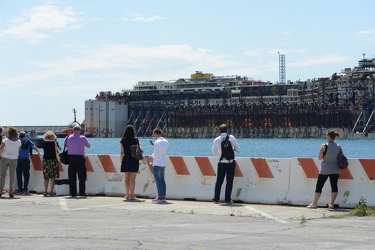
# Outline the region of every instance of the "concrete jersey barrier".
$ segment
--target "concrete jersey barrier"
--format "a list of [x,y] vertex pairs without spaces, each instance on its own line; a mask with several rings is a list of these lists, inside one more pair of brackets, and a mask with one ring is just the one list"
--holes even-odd
[[[312,201],[314,195],[316,182],[319,173],[320,161],[316,158],[254,158],[238,157],[236,163],[236,167],[232,197],[233,201],[241,201],[247,203],[274,204],[307,205]],[[194,156],[168,156],[165,176],[167,187],[167,199],[181,199],[212,200],[216,181],[217,157]],[[349,159],[349,167],[341,171],[338,185],[339,190],[336,202],[340,207],[354,207],[363,196],[366,200],[368,206],[375,206],[375,198],[373,194],[375,190],[375,159]],[[90,195],[124,196],[124,174],[120,172],[120,155],[85,155],[87,172],[86,193]],[[146,155],[144,161],[140,161],[140,169],[137,175],[135,193],[139,196],[154,198],[157,193],[155,182],[152,172],[152,167],[147,160]],[[43,193],[42,155],[31,155],[31,165],[29,190],[39,193]],[[327,179],[318,206],[324,206],[330,201],[331,187]],[[59,163],[60,179],[68,179],[68,166]],[[225,182],[221,190],[224,195]]]

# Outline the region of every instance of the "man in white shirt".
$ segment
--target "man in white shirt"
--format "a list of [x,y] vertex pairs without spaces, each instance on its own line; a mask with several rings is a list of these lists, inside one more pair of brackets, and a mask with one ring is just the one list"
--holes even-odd
[[223,155],[222,148],[222,142],[228,137],[230,143],[233,150],[239,152],[240,148],[236,139],[233,135],[227,135],[227,125],[223,124],[219,126],[220,136],[216,137],[213,142],[212,152],[215,155],[221,156],[218,163],[217,174],[217,179],[216,181],[213,202],[217,205],[220,199],[221,186],[223,182],[226,175],[226,178],[225,201],[227,205],[232,205],[231,195],[233,184],[235,170],[236,164],[234,156],[234,151],[232,157],[228,157],[228,159]]
[[154,136],[156,140],[154,144],[154,149],[153,154],[148,158],[154,162],[152,168],[157,188],[158,196],[151,202],[156,204],[165,202],[166,193],[165,170],[166,165],[167,161],[166,153],[169,146],[169,142],[161,136],[161,130],[157,127],[153,132]]

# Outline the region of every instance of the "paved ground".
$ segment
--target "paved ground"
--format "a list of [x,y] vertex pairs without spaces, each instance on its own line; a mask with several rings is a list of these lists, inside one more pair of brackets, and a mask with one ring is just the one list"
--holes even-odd
[[186,201],[171,200],[164,204],[152,204],[151,199],[143,199],[139,201],[125,201],[120,197],[92,197],[73,199],[66,197],[45,197],[35,194],[28,196],[18,196],[14,199],[8,199],[6,193],[0,200],[0,249],[190,249],[293,249],[297,248],[310,249],[374,249],[374,227],[375,217],[356,217],[348,216],[349,210],[339,210],[331,211],[326,208],[311,210],[303,207],[249,204],[217,205],[210,202]]

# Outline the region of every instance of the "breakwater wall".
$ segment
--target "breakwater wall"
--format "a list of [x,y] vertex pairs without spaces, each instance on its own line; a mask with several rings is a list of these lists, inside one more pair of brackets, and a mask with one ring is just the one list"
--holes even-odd
[[[315,158],[251,158],[242,157],[237,158],[232,200],[248,203],[273,204],[308,205],[312,201],[319,171],[320,161]],[[167,199],[192,199],[206,201],[212,200],[216,178],[216,173],[218,158],[198,156],[194,157],[176,156],[169,156],[167,160],[166,172],[167,194]],[[375,206],[375,159],[349,159],[350,166],[341,172],[339,180],[339,190],[336,202],[340,207],[354,207],[359,201],[361,197],[365,197],[368,206]],[[124,196],[124,174],[120,172],[120,155],[86,155],[87,178],[86,185],[86,194],[91,195]],[[155,182],[152,172],[152,167],[145,156],[144,161],[140,161],[140,170],[137,176],[135,192],[138,196],[154,198],[157,193]],[[31,155],[31,165],[29,190],[39,193],[43,193],[42,155]],[[318,205],[325,206],[330,200],[330,185],[327,181]],[[68,166],[60,164],[60,179],[68,179]],[[222,188],[222,198],[224,194],[225,182]],[[9,177],[5,178],[8,182]]]

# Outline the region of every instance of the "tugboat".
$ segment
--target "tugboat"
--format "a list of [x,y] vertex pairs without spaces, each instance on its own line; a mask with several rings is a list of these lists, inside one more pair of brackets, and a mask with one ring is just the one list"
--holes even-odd
[[[76,125],[81,125],[76,119],[76,112],[75,108],[72,110],[74,114],[74,121],[67,125],[66,129],[65,129],[61,132],[55,132],[57,138],[64,138],[72,134],[73,132],[73,127]],[[42,144],[43,140],[42,134],[36,133],[35,131],[31,131],[30,137],[31,139],[34,143],[36,147],[41,148],[42,148]]]

